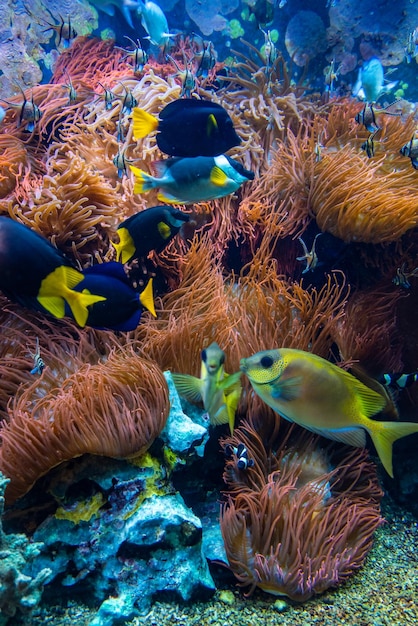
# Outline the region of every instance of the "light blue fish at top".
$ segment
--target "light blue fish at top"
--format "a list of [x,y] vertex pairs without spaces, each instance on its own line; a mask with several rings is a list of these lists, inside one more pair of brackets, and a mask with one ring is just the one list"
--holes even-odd
[[0,107],[0,125],[3,120],[6,114],[6,112],[4,108],[2,107]]
[[155,3],[148,0],[144,2],[140,2],[138,6],[138,14],[141,18],[141,22],[148,35],[148,37],[152,43],[163,49],[166,49],[169,43],[170,39],[173,35],[169,33],[167,18],[161,8]]
[[131,15],[130,11],[138,9],[139,3],[135,0],[91,0],[91,4],[92,4],[99,10],[107,14],[107,15],[114,16],[115,12],[115,5],[121,11],[130,27],[133,28],[133,24]]
[[359,70],[358,78],[353,88],[352,92],[354,96],[364,99],[368,102],[372,103],[376,101],[381,95],[390,91],[397,85],[398,81],[396,81],[384,84],[384,71],[383,66],[379,59],[375,58],[372,58],[365,62]]

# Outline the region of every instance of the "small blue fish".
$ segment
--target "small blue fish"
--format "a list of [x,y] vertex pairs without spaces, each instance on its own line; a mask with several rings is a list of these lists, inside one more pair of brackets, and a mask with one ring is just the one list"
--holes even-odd
[[373,103],[383,94],[388,92],[396,86],[398,82],[398,80],[384,85],[384,71],[383,66],[379,59],[375,58],[371,58],[370,60],[366,61],[360,69],[359,72],[357,81],[352,90],[353,95],[366,100],[368,102]]
[[170,38],[174,36],[169,33],[167,18],[161,8],[155,3],[148,0],[144,2],[139,2],[138,13],[141,17],[141,22],[148,35],[148,39],[154,44],[165,50],[169,46]]

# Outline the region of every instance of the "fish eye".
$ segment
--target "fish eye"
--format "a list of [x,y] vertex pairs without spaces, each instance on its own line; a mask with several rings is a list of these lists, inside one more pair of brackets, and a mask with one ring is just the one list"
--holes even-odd
[[220,357],[220,364],[224,364],[225,360],[225,354],[223,353]]
[[268,369],[269,368],[274,364],[274,359],[270,356],[263,356],[260,361],[260,365],[264,368]]
[[207,356],[206,349],[205,349],[201,351],[201,357],[202,361],[206,362],[207,360]]

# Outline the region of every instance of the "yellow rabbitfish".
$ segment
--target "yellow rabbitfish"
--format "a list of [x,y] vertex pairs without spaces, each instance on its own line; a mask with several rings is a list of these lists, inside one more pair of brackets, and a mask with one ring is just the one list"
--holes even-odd
[[225,354],[215,341],[202,351],[201,374],[200,378],[189,375],[172,373],[173,380],[179,394],[192,402],[203,402],[203,405],[209,416],[211,424],[216,425],[229,423],[231,434],[233,431],[236,411],[241,393],[241,386],[236,377],[230,377],[224,370]]
[[418,423],[378,421],[369,418],[384,409],[387,404],[386,398],[369,388],[349,373],[319,356],[299,350],[283,348],[259,352],[250,357],[241,360],[240,369],[247,375],[254,390],[268,405],[286,419],[322,436],[354,446],[363,447],[367,444],[365,432],[369,433],[382,463],[389,475],[393,478],[392,453],[392,444],[398,439],[418,431]]

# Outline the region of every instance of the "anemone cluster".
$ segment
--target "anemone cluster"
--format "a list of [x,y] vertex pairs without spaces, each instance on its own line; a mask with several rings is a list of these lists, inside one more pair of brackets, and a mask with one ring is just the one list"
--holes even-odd
[[[374,375],[403,369],[403,349],[396,311],[404,290],[392,282],[398,268],[415,269],[418,174],[398,151],[411,136],[413,119],[391,118],[383,122],[378,151],[371,159],[360,149],[366,133],[353,121],[360,105],[342,99],[323,103],[321,97],[305,96],[303,81],[295,85],[280,54],[267,72],[264,57],[249,46],[249,59],[239,59],[228,78],[207,77],[194,96],[212,99],[226,108],[242,141],[232,154],[258,175],[232,196],[192,206],[195,229],[186,241],[173,240],[162,254],[151,253],[146,271],[158,277],[155,320],[145,314],[136,330],[126,334],[78,329],[69,321],[53,321],[2,300],[0,368],[1,437],[0,468],[11,479],[5,496],[13,500],[25,494],[50,468],[84,453],[127,458],[142,454],[162,430],[169,409],[163,369],[198,375],[200,350],[215,340],[225,352],[229,371],[237,371],[240,358],[264,349],[283,346],[310,351],[337,362],[360,360]],[[134,195],[132,175],[128,167],[120,176],[113,160],[122,148],[130,161],[146,169],[161,155],[152,137],[133,144],[130,111],[124,110],[128,93],[153,116],[182,92],[171,64],[153,59],[138,73],[112,42],[79,37],[58,59],[51,83],[33,87],[33,100],[43,113],[29,134],[13,106],[7,113],[0,136],[0,212],[39,231],[83,269],[114,255],[111,245],[119,221],[156,203],[152,192],[145,198]],[[321,474],[299,486],[298,480],[318,444],[297,440],[291,449],[262,446],[254,427],[244,426],[236,437],[245,437],[257,464],[247,478],[226,476],[234,492],[223,511],[222,527],[231,567],[242,584],[274,590],[301,601],[343,580],[362,564],[378,524],[380,492],[366,452],[325,453]],[[311,238],[319,233],[337,253],[326,255],[318,239],[318,263],[302,276],[300,237]],[[271,412],[245,386],[237,417],[267,419]],[[40,378],[33,379],[30,355],[37,337],[46,367]],[[266,519],[276,523],[270,528],[256,516],[254,501],[262,498]],[[326,536],[328,521],[339,540],[331,546]],[[281,551],[284,540],[291,556],[283,563]],[[306,572],[315,569],[314,582],[306,583]],[[297,559],[302,546],[308,556],[304,562]],[[306,531],[313,544],[300,543]],[[282,506],[289,512],[286,518],[277,515]],[[181,63],[182,49],[171,52]],[[296,529],[285,540],[289,525]],[[304,510],[300,523],[295,511]],[[71,85],[77,96],[69,98]]]

